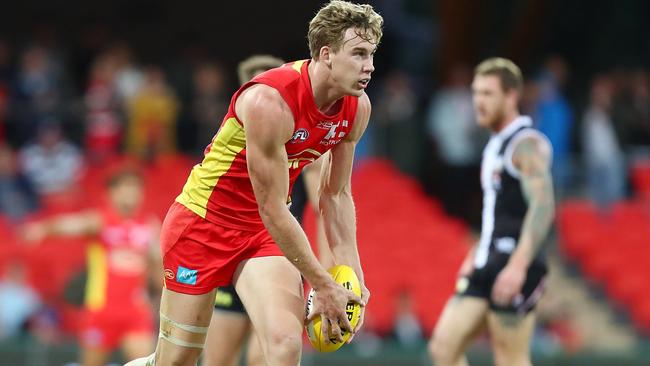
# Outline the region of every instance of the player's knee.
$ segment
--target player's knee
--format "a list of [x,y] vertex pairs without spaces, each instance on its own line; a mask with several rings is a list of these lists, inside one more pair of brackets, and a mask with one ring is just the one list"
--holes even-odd
[[267,338],[266,357],[268,362],[273,365],[278,364],[297,364],[300,357],[302,342],[301,334],[287,331],[278,330],[272,332]]
[[453,364],[458,357],[458,351],[454,349],[451,345],[446,336],[442,333],[436,332],[429,342],[428,345],[428,351],[431,358],[435,361],[436,365],[442,365]]

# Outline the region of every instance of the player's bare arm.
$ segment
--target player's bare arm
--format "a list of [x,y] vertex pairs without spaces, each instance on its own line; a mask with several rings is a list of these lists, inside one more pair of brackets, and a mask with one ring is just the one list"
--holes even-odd
[[520,292],[525,280],[527,268],[539,251],[547,235],[554,217],[554,198],[550,168],[551,153],[547,144],[538,138],[524,138],[515,148],[512,159],[515,166],[519,171],[521,176],[520,180],[523,193],[528,204],[528,208],[523,223],[517,248],[511,257],[508,264],[498,276],[493,291],[494,300],[505,304],[511,301]]
[[321,213],[324,219],[325,230],[336,264],[345,264],[355,269],[360,280],[363,284],[363,274],[361,270],[356,241],[356,222],[355,211],[351,189],[351,175],[356,144],[367,127],[371,109],[368,97],[364,94],[359,99],[359,104],[355,124],[349,136],[330,151],[330,158],[324,162],[325,166],[322,173],[320,188],[319,205]]
[[519,261],[527,265],[534,259],[548,234],[554,217],[555,207],[552,180],[550,169],[550,150],[546,144],[535,138],[528,138],[521,141],[515,149],[513,156],[513,162],[521,173],[521,187],[528,205],[528,209],[523,224],[518,249],[513,255],[511,261]]
[[97,234],[101,230],[102,224],[102,220],[101,215],[97,212],[92,210],[80,213],[68,214],[56,217],[46,220],[27,224],[22,228],[21,232],[23,239],[29,242],[37,242],[51,236],[76,236]]
[[313,314],[321,316],[329,321],[332,327],[332,334],[340,338],[339,322],[344,329],[351,331],[344,309],[348,301],[362,301],[351,292],[336,284],[318,262],[310,247],[306,235],[290,212],[286,204],[289,189],[288,160],[284,145],[292,136],[294,123],[292,114],[289,108],[275,89],[264,85],[255,85],[242,94],[236,104],[236,112],[243,122],[246,134],[247,158],[248,170],[263,223],[283,253],[302,273],[316,291]]
[[[351,189],[351,175],[356,144],[363,134],[367,126],[371,111],[371,105],[368,96],[364,93],[359,99],[357,114],[354,126],[349,136],[330,151],[330,158],[326,160],[321,179],[319,205],[323,218],[326,235],[336,264],[344,264],[353,268],[357,274],[362,286],[362,298],[367,304],[370,294],[366,287],[358,253],[356,237],[356,218]],[[361,327],[363,321],[360,321],[355,331]]]

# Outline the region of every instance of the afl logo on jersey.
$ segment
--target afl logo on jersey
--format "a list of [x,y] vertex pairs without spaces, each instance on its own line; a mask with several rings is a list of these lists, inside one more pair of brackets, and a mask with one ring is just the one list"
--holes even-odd
[[308,130],[304,128],[300,128],[294,133],[291,140],[289,141],[292,143],[297,143],[304,142],[309,136],[309,132]]

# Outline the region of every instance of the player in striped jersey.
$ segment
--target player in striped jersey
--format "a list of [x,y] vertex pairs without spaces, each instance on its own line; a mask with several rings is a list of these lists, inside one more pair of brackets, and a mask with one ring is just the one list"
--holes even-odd
[[470,251],[460,270],[456,295],[448,303],[437,325],[430,343],[430,352],[437,366],[457,366],[468,365],[463,353],[476,334],[486,327],[490,334],[496,365],[521,366],[531,365],[529,346],[534,328],[535,316],[534,308],[542,293],[546,267],[542,246],[549,231],[554,215],[554,199],[550,169],[552,151],[550,143],[544,135],[532,128],[532,119],[519,114],[518,105],[521,95],[523,80],[520,69],[511,61],[501,58],[491,58],[477,66],[472,86],[475,112],[480,125],[491,130],[492,135],[484,150],[481,171],[481,182],[484,196],[481,238],[477,246]]

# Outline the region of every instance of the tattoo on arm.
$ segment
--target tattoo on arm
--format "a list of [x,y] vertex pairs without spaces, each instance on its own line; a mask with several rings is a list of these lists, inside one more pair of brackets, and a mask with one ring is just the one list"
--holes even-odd
[[530,254],[533,258],[537,254],[549,231],[554,215],[554,195],[548,153],[541,151],[538,140],[529,139],[522,140],[516,147],[513,157],[519,164],[521,175],[520,180],[523,194],[528,204],[528,209],[522,227],[520,241],[531,243]]

